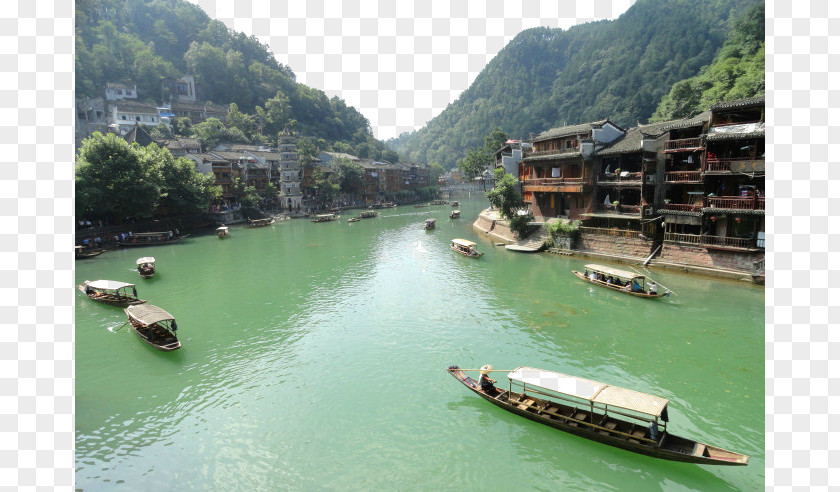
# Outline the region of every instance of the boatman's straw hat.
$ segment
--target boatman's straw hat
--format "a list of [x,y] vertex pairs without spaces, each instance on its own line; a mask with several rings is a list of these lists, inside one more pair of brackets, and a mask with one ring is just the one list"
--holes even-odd
[[480,374],[488,374],[493,368],[493,366],[488,364],[489,365],[485,365],[480,368]]

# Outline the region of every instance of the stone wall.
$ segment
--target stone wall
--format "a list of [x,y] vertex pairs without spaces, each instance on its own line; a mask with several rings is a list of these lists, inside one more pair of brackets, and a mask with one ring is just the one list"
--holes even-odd
[[655,259],[659,262],[665,262],[705,268],[721,269],[746,272],[752,272],[753,263],[764,258],[764,254],[760,252],[744,252],[709,249],[702,247],[664,243],[661,254]]
[[511,244],[516,241],[516,237],[515,232],[511,231],[507,222],[482,212],[473,224],[474,229],[487,235]]
[[577,249],[584,253],[587,252],[618,257],[624,257],[637,258],[643,260],[650,256],[653,243],[639,238],[634,238],[618,237],[595,234],[581,234],[580,238],[577,242]]

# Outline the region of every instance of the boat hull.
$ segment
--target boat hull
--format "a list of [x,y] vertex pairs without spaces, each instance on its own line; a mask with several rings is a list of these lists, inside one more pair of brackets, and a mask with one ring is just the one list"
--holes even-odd
[[473,255],[463,251],[454,246],[450,246],[451,249],[456,252],[464,256],[471,258],[480,258],[485,253],[477,253]]
[[[591,440],[641,454],[666,460],[709,465],[740,466],[747,465],[749,457],[664,432],[658,441],[654,442],[644,435],[620,435],[616,430],[596,425],[587,425],[585,421],[574,418],[575,410],[569,415],[562,415],[558,412],[550,412],[550,408],[554,405],[560,410],[564,407],[553,402],[543,411],[539,410],[539,405],[533,403],[546,401],[529,395],[527,396],[497,388],[501,392],[494,397],[481,390],[476,381],[466,375],[455,365],[448,369],[453,377],[474,393],[498,407],[533,421]],[[700,448],[709,454],[716,453],[717,457],[692,454]],[[524,405],[515,399],[520,396],[524,400],[533,400],[531,405]],[[595,413],[596,418],[605,417]]]
[[164,351],[171,351],[179,349],[181,346],[180,342],[174,334],[166,329],[155,324],[145,325],[130,317],[129,321],[133,330],[143,342],[157,349]]
[[153,240],[145,241],[147,240],[135,241],[117,241],[117,245],[121,247],[134,247],[157,246],[167,245],[175,243],[189,236],[189,234],[178,236],[171,239],[157,240]]
[[650,294],[646,292],[633,292],[617,286],[598,280],[593,280],[587,277],[581,272],[574,270],[571,272],[580,279],[591,284],[597,285],[620,293],[642,298],[647,298],[652,299],[666,297],[670,292],[666,292],[654,294]]
[[145,303],[148,301],[141,299],[132,297],[120,296],[119,297],[114,295],[95,291],[89,293],[85,292],[85,288],[84,284],[78,285],[78,289],[90,299],[96,302],[124,308],[132,305],[136,305]]

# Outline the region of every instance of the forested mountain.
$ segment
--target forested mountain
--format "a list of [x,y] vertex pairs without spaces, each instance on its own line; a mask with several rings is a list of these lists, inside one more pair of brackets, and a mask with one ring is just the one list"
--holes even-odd
[[[268,118],[274,130],[289,126],[302,135],[312,135],[330,142],[342,142],[341,150],[364,154],[381,153],[385,144],[374,139],[367,118],[337,97],[329,98],[322,91],[297,83],[290,68],[277,62],[269,48],[254,37],[232,31],[219,21],[210,19],[199,7],[183,0],[76,0],[76,97],[102,97],[106,82],[131,82],[137,84],[139,99],[162,102],[161,77],[180,77],[186,74],[194,75],[205,98],[225,107],[234,102],[239,111],[253,115],[248,124],[262,130]],[[249,128],[239,128],[246,137],[255,138]]]
[[756,5],[764,5],[761,0],[639,0],[615,21],[600,21],[572,27],[566,30],[541,27],[523,31],[501,50],[478,76],[472,86],[422,129],[387,141],[406,160],[441,164],[450,169],[466,152],[468,148],[481,146],[484,137],[496,126],[512,137],[521,138],[558,126],[607,118],[621,126],[629,127],[648,120],[675,83],[697,75],[701,68],[710,64],[723,45],[735,21]]

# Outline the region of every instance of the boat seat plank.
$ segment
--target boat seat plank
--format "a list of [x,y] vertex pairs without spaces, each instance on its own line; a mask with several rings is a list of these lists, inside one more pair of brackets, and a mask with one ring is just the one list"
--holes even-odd
[[523,409],[524,410],[531,406],[534,402],[534,400],[529,398],[524,401],[519,405],[518,406],[519,409]]

